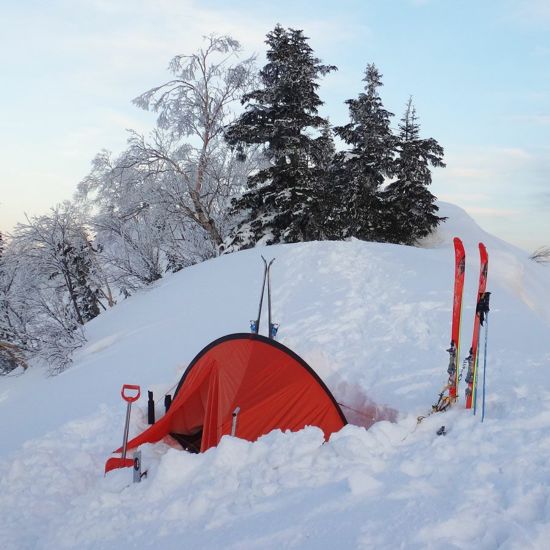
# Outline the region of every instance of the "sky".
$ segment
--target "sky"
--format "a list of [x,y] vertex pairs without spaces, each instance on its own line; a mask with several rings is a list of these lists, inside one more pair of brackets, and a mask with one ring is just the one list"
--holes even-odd
[[130,100],[150,88],[168,80],[167,64],[174,55],[190,53],[202,46],[201,37],[210,33],[229,34],[241,42],[244,55],[257,54],[259,66],[265,58],[265,36],[276,24],[304,30],[317,56],[340,69],[323,78],[319,93],[325,103],[320,112],[336,125],[348,122],[345,101],[361,92],[365,66],[374,61],[383,75],[382,99],[386,108],[396,114],[392,126],[396,127],[410,95],[414,99],[424,137],[434,137],[445,149],[446,168],[434,170],[432,191],[438,198],[462,206],[486,230],[529,251],[550,243],[550,0],[322,0],[318,1],[286,0],[48,0],[1,0],[0,21],[0,231],[9,231],[27,216],[39,215],[72,196],[79,181],[89,173],[91,160],[101,149],[122,152],[130,128],[147,133],[154,125],[154,116],[135,107]]

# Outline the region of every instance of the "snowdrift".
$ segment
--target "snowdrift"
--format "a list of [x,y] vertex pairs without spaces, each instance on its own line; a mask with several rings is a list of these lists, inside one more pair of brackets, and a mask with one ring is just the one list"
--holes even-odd
[[[296,244],[245,251],[188,268],[121,303],[87,325],[89,344],[77,354],[73,368],[52,379],[39,370],[0,378],[0,539],[4,548],[68,548],[163,547],[238,548],[359,548],[436,548],[444,544],[456,548],[544,548],[550,533],[550,465],[546,459],[550,444],[550,270],[528,260],[526,253],[484,232],[460,208],[441,203],[441,214],[450,219],[420,248],[351,241]],[[254,443],[228,437],[202,455],[191,455],[160,444],[142,448],[149,479],[138,485],[129,485],[130,473],[123,470],[103,479],[103,459],[120,444],[125,410],[118,391],[123,383],[137,383],[160,397],[178,381],[188,363],[203,346],[225,334],[244,331],[255,314],[261,281],[261,254],[277,258],[273,266],[273,319],[280,323],[278,339],[312,366],[333,393],[351,423],[324,444],[323,432],[313,427],[296,433],[273,432]],[[453,272],[452,236],[462,237],[468,254],[462,330],[463,350],[470,342],[478,271],[477,242],[484,241],[490,254],[489,289],[493,293],[490,313],[487,418],[483,424],[463,408],[463,399],[451,412],[431,416],[416,427],[416,417],[429,411],[446,378]],[[147,420],[144,400],[135,405],[130,436],[142,431]],[[440,438],[434,432],[444,424],[449,435]],[[368,430],[360,427],[378,421]]]

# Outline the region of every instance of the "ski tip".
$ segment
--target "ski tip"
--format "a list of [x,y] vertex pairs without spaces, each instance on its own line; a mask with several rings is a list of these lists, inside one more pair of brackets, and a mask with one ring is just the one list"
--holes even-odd
[[455,251],[456,254],[460,253],[461,256],[464,255],[464,246],[462,240],[458,237],[454,237],[453,240],[454,247]]

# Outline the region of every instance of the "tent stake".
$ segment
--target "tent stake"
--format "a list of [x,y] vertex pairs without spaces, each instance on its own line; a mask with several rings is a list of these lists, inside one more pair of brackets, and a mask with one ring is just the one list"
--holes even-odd
[[240,407],[236,407],[232,414],[232,421],[231,436],[235,437],[236,432],[237,422],[237,418],[240,411]]
[[155,406],[153,393],[152,391],[148,391],[148,424],[151,425],[155,423]]

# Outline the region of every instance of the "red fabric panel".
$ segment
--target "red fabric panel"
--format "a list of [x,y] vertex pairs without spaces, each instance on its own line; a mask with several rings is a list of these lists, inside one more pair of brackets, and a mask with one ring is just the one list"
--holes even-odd
[[156,442],[171,432],[185,434],[195,433],[202,425],[203,431],[201,451],[217,445],[222,436],[231,433],[232,414],[236,407],[240,407],[236,432],[236,436],[252,441],[274,429],[297,431],[308,425],[321,427],[327,439],[334,432],[342,428],[345,423],[330,396],[312,374],[299,361],[279,347],[261,339],[242,336],[223,340],[206,351],[191,367],[167,414],[142,434],[128,443],[128,448],[134,448],[146,442]]
[[[220,404],[220,391],[219,374],[220,370],[218,367],[216,362],[216,366],[212,369],[209,380],[208,387],[207,400],[204,419],[202,440],[201,441],[201,451],[217,444],[216,438]],[[205,448],[205,442],[208,442],[207,446]]]

